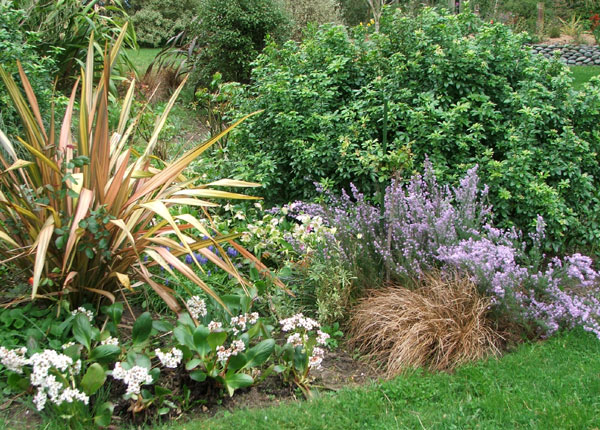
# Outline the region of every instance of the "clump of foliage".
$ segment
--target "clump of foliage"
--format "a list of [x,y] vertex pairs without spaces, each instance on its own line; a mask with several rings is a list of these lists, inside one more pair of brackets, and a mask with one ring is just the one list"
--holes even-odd
[[464,363],[480,359],[498,352],[499,337],[487,316],[490,300],[480,296],[474,283],[466,276],[461,276],[455,273],[445,274],[438,272],[425,275],[417,282],[417,289],[395,286],[373,290],[371,295],[360,302],[353,310],[351,318],[351,344],[373,359],[384,363],[386,375],[391,378],[410,368],[427,366],[436,370],[447,370]]
[[[42,109],[48,109],[52,92],[52,77],[56,69],[55,62],[52,57],[40,55],[37,50],[36,44],[42,36],[37,32],[24,32],[21,26],[21,22],[26,16],[26,11],[14,8],[11,3],[0,2],[0,63],[10,75],[16,78],[18,71],[16,65],[17,60],[22,63],[25,71],[31,80],[33,89],[38,96],[38,101]],[[17,112],[10,100],[9,94],[4,88],[0,88],[0,127],[8,136],[13,136],[17,133],[19,121]]]
[[[78,0],[42,1],[31,0],[10,0],[9,7],[27,11],[19,23],[19,27],[26,32],[36,32],[39,36],[35,41],[36,50],[40,56],[48,56],[55,61],[57,69],[56,73],[62,88],[68,88],[73,81],[68,80],[78,74],[80,67],[85,61],[87,50],[87,42],[93,32],[95,43],[95,59],[100,64],[107,43],[111,44],[115,42],[119,36],[122,28],[129,19],[120,0],[113,0],[106,2],[99,0],[93,0],[85,2]],[[123,42],[129,48],[136,47],[136,37],[133,27],[129,26]],[[126,53],[123,49],[118,53],[119,57],[128,60]]]
[[162,47],[170,38],[187,29],[194,17],[197,17],[197,10],[200,4],[200,0],[188,0],[172,2],[166,2],[158,0],[143,1],[132,15],[131,20],[135,27],[138,43],[143,46]]
[[[156,122],[152,133],[141,154],[137,157],[127,145],[139,118],[130,119],[135,81],[131,84],[123,103],[116,129],[109,130],[108,92],[111,71],[126,32],[124,28],[118,41],[105,58],[102,78],[94,85],[94,42],[90,40],[85,68],[82,72],[82,86],[74,85],[61,127],[44,125],[37,100],[28,79],[20,68],[26,99],[10,75],[0,66],[0,76],[23,123],[24,136],[18,140],[28,154],[28,160],[19,157],[11,140],[0,132],[0,164],[5,172],[0,178],[0,256],[33,274],[30,298],[65,299],[75,306],[86,302],[115,301],[115,294],[122,288],[131,289],[130,274],[148,283],[173,311],[179,311],[181,307],[169,288],[153,280],[145,260],[150,259],[149,265],[159,265],[169,272],[178,271],[220,303],[221,299],[191,270],[178,260],[178,256],[201,252],[245,285],[231,261],[217,257],[208,247],[213,245],[223,253],[219,243],[235,239],[239,234],[222,235],[198,219],[209,217],[204,210],[197,218],[185,214],[172,216],[169,210],[185,204],[205,209],[219,205],[203,199],[249,197],[213,188],[221,186],[254,186],[258,184],[226,180],[195,186],[182,173],[187,166],[221,137],[216,136],[187,152],[169,164],[159,161],[157,166],[150,159],[167,116],[183,86],[179,87]],[[78,119],[75,104],[78,95]],[[71,135],[77,129],[77,139]]]
[[579,325],[600,337],[600,306],[598,284],[600,277],[589,257],[577,253],[560,258],[549,258],[543,253],[544,219],[538,218],[535,232],[525,236],[517,230],[497,229],[492,222],[492,208],[486,203],[488,188],[479,188],[479,179],[475,169],[470,170],[457,187],[452,188],[438,184],[430,164],[424,176],[414,176],[407,185],[395,180],[386,190],[383,210],[371,203],[365,196],[354,189],[352,195],[331,196],[325,205],[296,205],[296,210],[309,216],[321,218],[326,226],[335,227],[333,234],[324,235],[326,240],[321,249],[338,248],[339,252],[333,256],[353,272],[359,294],[369,288],[391,281],[403,284],[419,278],[433,270],[440,270],[446,274],[458,271],[470,277],[476,284],[480,295],[491,298],[490,317],[502,325],[520,327],[527,335],[551,335],[560,328]]
[[596,157],[600,131],[596,107],[600,92],[598,81],[593,81],[580,92],[572,90],[570,73],[565,66],[530,54],[523,46],[528,37],[514,33],[504,25],[485,23],[468,12],[456,16],[425,8],[415,19],[396,13],[383,16],[380,33],[372,33],[372,27],[360,26],[348,32],[344,27],[323,26],[300,43],[288,42],[281,47],[271,43],[255,63],[253,81],[235,107],[243,112],[265,109],[264,115],[251,121],[230,139],[230,152],[233,158],[248,160],[237,172],[240,178],[253,174],[269,187],[264,194],[270,201],[287,201],[314,196],[313,181],[334,188],[347,187],[351,180],[364,191],[382,191],[377,183],[410,173],[414,166],[420,166],[428,153],[442,182],[454,183],[477,162],[481,178],[489,185],[497,223],[503,227],[515,226],[525,232],[534,232],[536,215],[542,215],[546,223],[546,248],[557,252],[571,246],[593,246],[599,236],[597,179],[600,172]]
[[186,36],[191,41],[192,54],[191,63],[195,71],[192,79],[202,86],[208,86],[216,72],[221,72],[224,81],[248,82],[250,77],[250,66],[265,45],[267,36],[271,36],[273,40],[280,40],[288,34],[289,22],[282,5],[278,0],[234,0],[224,3],[217,0],[203,0],[198,10],[198,19],[193,22]]

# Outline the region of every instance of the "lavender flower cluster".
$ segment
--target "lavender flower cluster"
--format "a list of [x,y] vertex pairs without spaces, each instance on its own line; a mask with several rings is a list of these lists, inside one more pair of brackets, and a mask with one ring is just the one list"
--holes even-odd
[[291,214],[299,218],[301,214],[322,219],[324,224],[335,228],[328,241],[340,249],[337,254],[349,268],[353,270],[359,283],[370,286],[387,279],[400,280],[419,276],[424,272],[435,268],[444,271],[459,271],[468,275],[478,284],[481,293],[491,297],[494,309],[520,322],[534,323],[547,336],[560,328],[580,325],[600,337],[600,301],[599,274],[594,268],[591,258],[579,254],[548,260],[542,252],[541,242],[544,238],[544,221],[538,217],[536,234],[531,235],[528,243],[519,231],[498,229],[492,224],[492,207],[486,204],[488,188],[480,185],[476,167],[469,170],[457,187],[438,185],[432,165],[426,162],[424,175],[415,175],[407,184],[394,180],[385,192],[383,215],[379,207],[353,187],[351,195],[344,193],[340,196],[327,195],[328,204],[317,205],[297,202],[288,206]]

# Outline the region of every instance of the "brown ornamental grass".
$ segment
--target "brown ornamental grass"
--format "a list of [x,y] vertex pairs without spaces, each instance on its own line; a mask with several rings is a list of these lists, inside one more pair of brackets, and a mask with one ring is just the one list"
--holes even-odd
[[411,289],[398,286],[391,286],[374,290],[355,307],[350,322],[351,345],[383,366],[387,377],[393,377],[410,368],[425,367],[435,370],[450,370],[460,364],[497,354],[500,337],[486,317],[490,303],[489,299],[480,296],[474,283],[466,277],[455,274],[443,274],[436,272],[425,275],[416,282],[416,288]]

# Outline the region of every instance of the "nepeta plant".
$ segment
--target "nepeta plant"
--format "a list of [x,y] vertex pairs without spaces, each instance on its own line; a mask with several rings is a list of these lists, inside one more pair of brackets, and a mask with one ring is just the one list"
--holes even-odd
[[480,186],[476,167],[469,170],[456,188],[438,184],[432,165],[426,161],[423,175],[416,175],[406,184],[394,180],[386,190],[384,214],[353,186],[352,197],[344,193],[340,196],[329,195],[328,204],[322,205],[297,203],[291,206],[297,216],[302,213],[321,218],[325,225],[336,227],[328,237],[331,246],[338,246],[340,250],[336,255],[346,267],[354,272],[359,287],[371,287],[387,280],[406,282],[434,269],[440,269],[445,272],[461,271],[471,277],[478,287],[480,293],[492,298],[492,315],[519,323],[536,324],[541,335],[550,335],[561,327],[582,326],[600,337],[600,290],[598,286],[599,273],[594,269],[591,258],[578,254],[548,260],[541,249],[545,236],[544,220],[538,216],[536,231],[526,239],[520,231],[495,228],[492,222],[492,207],[486,203],[488,188]]

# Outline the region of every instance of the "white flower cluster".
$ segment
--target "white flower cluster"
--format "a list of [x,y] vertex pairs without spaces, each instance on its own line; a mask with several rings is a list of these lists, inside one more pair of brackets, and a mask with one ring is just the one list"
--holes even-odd
[[232,317],[230,322],[234,333],[236,335],[241,332],[246,330],[247,325],[253,325],[258,321],[259,315],[257,312],[254,312],[250,314],[247,313],[236,317]]
[[24,357],[27,350],[25,347],[14,350],[10,350],[2,346],[0,348],[0,362],[8,369],[17,373],[22,374],[23,372],[22,367],[28,364],[28,359]]
[[222,327],[222,322],[212,321],[208,324],[208,329],[212,332],[221,331]]
[[173,347],[171,351],[164,353],[159,349],[155,350],[156,355],[160,361],[163,366],[169,368],[176,368],[182,360],[183,356],[183,352],[177,348]]
[[63,344],[61,348],[63,349],[61,350],[65,350],[71,347],[72,346],[76,345],[75,344],[74,342],[68,342],[64,344]]
[[92,322],[94,318],[94,314],[93,312],[82,307],[78,307],[77,309],[72,311],[71,313],[74,317],[75,316],[78,314],[83,314],[87,317],[90,322]]
[[117,338],[110,336],[104,340],[100,342],[102,346],[103,345],[113,345],[117,346],[119,345],[119,341],[118,338]]
[[300,333],[294,333],[287,338],[287,343],[291,343],[294,347],[301,346],[306,342],[308,341],[308,336],[305,334],[301,335]]
[[50,373],[53,368],[64,375],[61,379],[65,380],[64,374],[76,375],[80,373],[81,369],[81,361],[73,362],[72,358],[52,350],[46,350],[42,352],[34,354],[28,361],[28,365],[32,366],[32,372],[30,376],[30,383],[39,389],[34,397],[34,403],[39,411],[44,409],[45,405],[48,400],[57,405],[60,405],[65,402],[70,403],[76,400],[80,401],[87,405],[89,402],[89,397],[82,392],[72,387],[65,387],[64,383],[57,380],[56,375]]
[[112,372],[113,379],[122,380],[127,386],[126,395],[135,394],[139,394],[141,389],[141,385],[151,384],[153,380],[151,375],[149,373],[149,369],[139,366],[133,366],[130,370],[125,370],[121,365],[121,363],[116,363],[113,371]]
[[206,306],[205,301],[198,296],[194,296],[188,299],[186,303],[188,307],[192,317],[196,320],[207,315],[207,310]]
[[329,334],[324,332],[319,329],[317,332],[318,335],[316,340],[318,341],[316,342],[322,345],[326,345],[327,341],[330,337],[330,335]]
[[255,245],[255,249],[264,249],[273,245],[277,245],[284,239],[282,231],[279,226],[285,219],[285,217],[276,217],[267,213],[261,220],[257,220],[254,224],[247,224],[248,234],[247,240],[244,240],[244,236],[242,236],[242,241],[249,242],[253,236],[260,241]]
[[228,360],[230,356],[235,356],[239,353],[243,352],[245,349],[245,343],[241,340],[234,340],[231,344],[230,348],[226,348],[223,346],[219,346],[217,349],[217,360],[223,364]]
[[319,327],[318,322],[308,317],[305,317],[301,312],[289,318],[281,320],[280,324],[282,327],[282,331],[287,332],[299,328],[303,328],[306,330],[311,330]]
[[312,353],[312,354],[309,358],[309,366],[312,368],[319,369],[323,360],[325,351],[322,348],[318,347],[314,347]]

